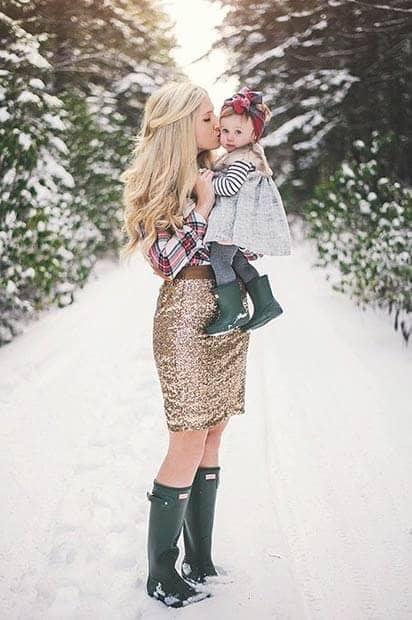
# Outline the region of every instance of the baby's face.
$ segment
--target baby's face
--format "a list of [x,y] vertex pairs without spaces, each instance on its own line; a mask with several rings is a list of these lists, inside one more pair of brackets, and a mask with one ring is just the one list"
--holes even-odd
[[234,114],[233,115],[220,118],[220,144],[224,147],[226,151],[230,152],[237,148],[244,146],[255,141],[255,135],[252,120],[244,115]]

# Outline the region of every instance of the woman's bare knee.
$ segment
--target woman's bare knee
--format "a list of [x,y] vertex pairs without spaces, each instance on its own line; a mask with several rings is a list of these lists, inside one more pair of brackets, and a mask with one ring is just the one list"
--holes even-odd
[[188,486],[192,483],[195,472],[201,460],[203,453],[208,431],[207,429],[198,431],[178,431],[180,432],[169,431],[169,447],[165,458],[156,477],[158,482],[171,486]]
[[219,450],[223,432],[229,421],[227,420],[209,429],[205,442],[204,447],[202,458],[199,466],[209,467],[218,466],[219,460]]
[[226,420],[210,428],[207,435],[206,439],[205,444],[214,445],[219,445],[222,437],[223,432],[227,425],[230,420]]
[[208,430],[192,431],[183,431],[177,432],[169,431],[169,440],[168,455],[174,455],[181,460],[195,461],[201,458],[206,440],[208,435]]

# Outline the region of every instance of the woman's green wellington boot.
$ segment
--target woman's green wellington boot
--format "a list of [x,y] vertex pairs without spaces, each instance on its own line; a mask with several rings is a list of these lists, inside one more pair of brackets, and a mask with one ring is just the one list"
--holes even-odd
[[242,302],[239,282],[235,280],[225,284],[217,286],[213,289],[213,293],[217,301],[219,307],[220,313],[216,320],[206,327],[205,333],[211,336],[217,336],[231,331],[237,327],[244,325],[250,319],[249,314]]
[[219,477],[220,467],[199,467],[194,478],[190,498],[186,512],[183,527],[183,533],[185,549],[185,554],[182,564],[182,575],[195,582],[204,583],[206,577],[218,575],[211,558],[212,536],[217,489],[219,484]]
[[207,592],[200,592],[188,584],[175,569],[175,564],[179,554],[177,543],[182,529],[185,512],[189,501],[191,486],[178,488],[164,485],[154,481],[152,493],[147,492],[147,497],[151,503],[150,508],[148,534],[148,557],[149,573],[147,581],[147,593],[170,607],[181,607],[204,599],[212,595]]
[[241,329],[247,331],[259,328],[278,316],[284,311],[273,295],[267,275],[258,276],[245,283],[246,289],[252,300],[254,308],[254,312],[251,318]]

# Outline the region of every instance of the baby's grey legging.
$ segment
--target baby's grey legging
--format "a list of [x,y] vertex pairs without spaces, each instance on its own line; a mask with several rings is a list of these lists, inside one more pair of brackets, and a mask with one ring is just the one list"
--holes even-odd
[[245,283],[258,276],[259,272],[253,267],[238,248],[237,246],[220,244],[216,242],[211,242],[210,246],[210,257],[211,265],[214,271],[217,285],[226,284],[236,279],[236,274]]

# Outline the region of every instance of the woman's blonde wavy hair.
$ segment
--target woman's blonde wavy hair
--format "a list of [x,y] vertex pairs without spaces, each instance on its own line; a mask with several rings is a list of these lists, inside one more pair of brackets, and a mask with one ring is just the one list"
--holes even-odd
[[[120,179],[125,184],[123,193],[124,219],[122,230],[130,237],[119,253],[120,260],[130,259],[135,250],[139,247],[145,259],[148,260],[148,250],[155,240],[157,230],[163,230],[181,228],[183,224],[183,209],[189,197],[193,196],[199,166],[211,168],[212,156],[208,150],[198,154],[195,133],[195,114],[207,93],[205,89],[188,81],[167,83],[153,93],[146,102],[141,130],[135,141],[135,146],[133,150],[134,159],[129,167],[121,174]],[[143,226],[144,238],[139,226]]]

